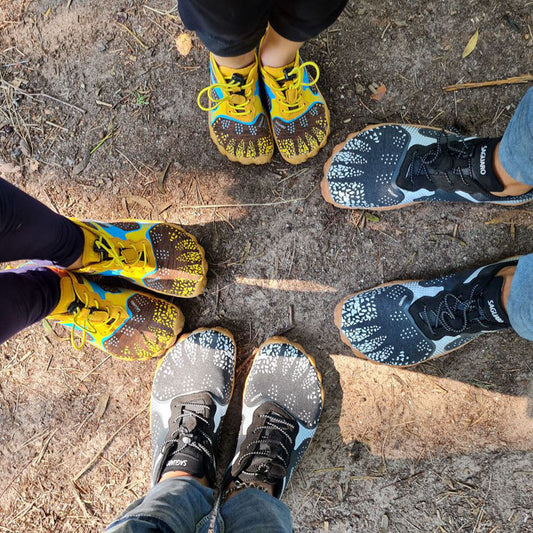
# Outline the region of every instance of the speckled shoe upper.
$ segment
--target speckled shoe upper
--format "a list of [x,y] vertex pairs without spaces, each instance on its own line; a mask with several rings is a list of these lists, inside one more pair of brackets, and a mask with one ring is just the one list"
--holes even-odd
[[395,282],[349,296],[337,306],[335,317],[342,338],[356,353],[376,362],[400,366],[414,365],[445,354],[462,346],[481,334],[510,327],[508,316],[502,305],[501,296],[503,277],[494,275],[505,267],[517,265],[517,258],[512,258],[480,268],[427,281]]
[[212,329],[202,328],[180,338],[174,347],[166,354],[154,377],[151,400],[151,425],[153,460],[152,465],[152,483],[156,484],[165,468],[170,467],[188,472],[197,477],[205,475],[210,479],[214,478],[215,466],[214,455],[223,418],[227,410],[233,389],[236,349],[232,335],[227,331],[220,328]]
[[[175,343],[177,335],[183,327],[184,317],[179,308],[167,301],[151,294],[125,288],[114,287],[106,284],[104,278],[97,279],[80,275],[66,270],[50,267],[60,278],[60,300],[48,318],[71,329],[71,343],[78,350],[87,342],[119,359],[132,360],[142,360],[160,356]],[[77,330],[81,335],[81,341],[76,340],[74,334]]]
[[[299,164],[316,155],[321,148],[326,144],[330,129],[329,111],[326,103],[316,84],[318,78],[318,66],[312,62],[302,62],[297,52],[294,64],[282,70],[282,75],[278,77],[269,74],[268,68],[261,67],[261,73],[268,101],[274,139],[280,153],[285,160],[292,164]],[[308,66],[313,66],[317,73],[315,80],[309,77]]]
[[492,158],[499,139],[468,138],[454,133],[422,126],[383,124],[369,127],[348,139],[326,164],[322,190],[326,200],[340,207],[358,209],[392,209],[424,201],[488,203],[515,205],[533,200],[533,191],[519,196],[499,197],[490,192],[501,192],[503,188],[493,171]]
[[[230,160],[244,164],[264,164],[271,160],[274,150],[274,145],[268,115],[263,106],[261,99],[257,59],[249,72],[244,76],[237,70],[230,77],[225,77],[211,53],[210,58],[210,65],[211,85],[201,91],[198,98],[198,104],[202,110],[209,112],[209,121],[210,135],[218,150]],[[209,105],[205,106],[200,102],[204,92],[209,100]]]
[[323,392],[320,375],[317,370],[312,359],[298,346],[281,337],[274,337],[261,345],[255,357],[248,377],[243,395],[242,422],[235,456],[226,474],[224,485],[226,489],[230,483],[241,484],[249,484],[266,483],[274,487],[274,496],[279,498],[308,446],[316,430],[323,406]]
[[119,276],[135,284],[165,295],[189,298],[202,294],[207,282],[207,264],[202,246],[197,241],[195,237],[176,224],[163,222],[132,220],[113,222],[105,222],[71,219],[83,231],[85,242],[82,258],[83,266],[75,272],[87,274],[97,274],[105,276]]

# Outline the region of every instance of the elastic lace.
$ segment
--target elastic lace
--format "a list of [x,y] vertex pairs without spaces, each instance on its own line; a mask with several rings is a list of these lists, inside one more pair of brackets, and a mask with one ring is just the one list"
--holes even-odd
[[[174,419],[173,422],[178,424],[178,428],[170,436],[165,442],[165,446],[170,447],[176,444],[176,449],[174,453],[178,453],[187,447],[190,446],[205,454],[212,463],[213,455],[211,451],[213,447],[213,441],[210,435],[197,426],[195,427],[194,432],[190,432],[186,426],[184,426],[182,422],[185,417],[191,416],[207,425],[209,424],[209,420],[191,408],[196,407],[203,409],[210,409],[209,405],[194,403],[191,402],[183,407],[183,413],[178,414]],[[206,440],[208,447],[198,440],[199,434]]]
[[[284,76],[275,79],[279,87],[274,86],[270,87],[274,93],[277,100],[285,112],[292,113],[304,110],[305,106],[303,99],[303,88],[313,86],[318,82],[320,75],[320,70],[317,64],[311,61],[307,61],[295,66],[292,69],[284,71]],[[309,65],[315,69],[315,77],[308,83],[303,83],[303,78],[305,70]],[[292,102],[288,100],[287,94],[296,95]]]
[[[246,450],[251,449],[251,451],[245,451],[240,457],[239,462],[242,464],[248,457],[255,456],[263,456],[279,462],[286,470],[294,442],[289,432],[294,430],[294,424],[278,415],[274,413],[267,413],[259,416],[265,420],[264,424],[255,428],[252,433],[254,434],[264,430],[268,432],[268,436],[253,440],[247,444]],[[269,451],[258,449],[260,444],[268,444]],[[275,449],[275,455],[271,454]],[[266,461],[264,467],[268,467]]]
[[[442,156],[450,155],[454,159],[469,159],[471,156],[471,148],[467,146],[463,136],[452,129],[448,131],[458,136],[451,141],[449,133],[445,130],[441,130],[438,135],[436,144],[432,149],[423,154],[419,154],[416,150],[413,153],[411,162],[406,177],[414,184],[414,178],[423,175],[430,183],[434,183],[429,170],[436,161]],[[452,187],[457,181],[453,179],[458,177],[467,186],[472,180],[472,172],[469,165],[465,174],[465,168],[459,167],[454,167],[451,172],[445,171],[444,173],[447,181]],[[417,159],[421,162],[416,172],[414,172],[415,162]],[[459,146],[453,146],[452,143],[459,144]],[[444,138],[445,142],[442,142]]]
[[[87,333],[93,334],[97,333],[99,329],[104,329],[108,330],[112,328],[111,321],[115,321],[116,317],[112,316],[111,309],[107,306],[101,308],[97,299],[90,302],[88,294],[83,294],[84,301],[79,300],[78,305],[71,315],[73,316],[70,337],[71,345],[77,350],[82,349],[86,342]],[[91,320],[91,312],[95,310],[106,313],[106,318],[103,320],[99,320],[96,326]],[[74,334],[77,327],[82,333],[81,343],[77,345]],[[90,311],[85,317],[81,318],[82,311],[86,309]]]
[[[140,250],[132,243],[128,246],[120,244],[115,244],[103,235],[99,235],[94,244],[95,248],[106,253],[109,259],[123,270],[131,270],[137,267],[144,269],[146,268],[147,257],[147,250],[145,241],[142,244],[142,249]],[[135,250],[137,258],[133,261],[129,261],[125,259],[121,252],[130,249]]]
[[[471,290],[468,297],[463,300],[455,295],[450,293],[446,293],[435,310],[425,305],[420,315],[422,319],[433,335],[441,328],[448,332],[456,334],[464,332],[472,322],[476,322],[483,327],[488,326],[488,322],[483,320],[484,316],[479,314],[474,317],[470,317],[469,313],[474,310],[482,310],[482,305],[483,293],[479,284],[475,284]],[[450,322],[459,320],[461,321],[460,327],[454,327]]]
[[[230,78],[226,83],[217,83],[209,85],[200,91],[197,97],[197,103],[200,109],[204,111],[209,111],[217,109],[223,103],[227,101],[230,109],[230,113],[241,114],[248,112],[251,104],[253,92],[256,82],[253,78],[244,84]],[[223,98],[213,98],[214,89],[220,89],[223,94]],[[214,105],[203,106],[201,100],[204,94],[207,95],[209,103]],[[234,97],[241,96],[241,99]]]

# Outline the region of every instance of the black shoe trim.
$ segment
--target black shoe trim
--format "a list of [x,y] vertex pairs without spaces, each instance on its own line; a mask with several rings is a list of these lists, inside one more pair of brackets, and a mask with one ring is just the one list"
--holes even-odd
[[214,416],[217,406],[210,392],[200,392],[174,398],[171,403],[171,412],[168,432],[162,447],[158,471],[154,473],[154,478],[159,480],[162,475],[168,472],[183,471],[196,478],[207,477],[210,483],[214,482],[215,474],[215,468],[214,449],[215,445]]

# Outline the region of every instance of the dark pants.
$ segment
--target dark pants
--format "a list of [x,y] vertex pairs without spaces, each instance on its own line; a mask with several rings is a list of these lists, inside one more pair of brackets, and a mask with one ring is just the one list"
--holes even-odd
[[291,41],[302,42],[314,37],[334,22],[345,7],[347,0],[178,0],[178,6],[181,18],[187,29],[195,31],[208,50],[217,55],[224,57],[236,56],[249,52],[258,46],[268,24],[283,37]]
[[[70,266],[82,253],[84,240],[82,230],[67,218],[57,214],[36,200],[0,178],[0,262],[25,259],[50,261],[60,266]],[[47,316],[56,306],[60,298],[59,277],[50,270],[43,267],[27,265],[18,269],[0,271],[0,344],[17,332]]]

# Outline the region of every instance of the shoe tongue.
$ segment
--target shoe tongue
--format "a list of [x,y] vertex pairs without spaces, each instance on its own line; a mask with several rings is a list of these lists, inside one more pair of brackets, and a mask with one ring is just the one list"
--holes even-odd
[[282,86],[284,82],[293,79],[293,75],[290,77],[289,72],[293,69],[295,65],[295,61],[281,67],[277,67],[263,66],[262,69],[275,79]]
[[205,456],[200,450],[191,446],[187,446],[186,448],[174,453],[171,453],[162,470],[160,477],[169,472],[181,471],[185,472],[194,477],[200,479],[208,474],[206,465]]
[[108,259],[102,256],[102,251],[95,249],[95,244],[97,236],[90,232],[85,228],[81,228],[84,236],[85,243],[82,255],[82,266],[85,267],[102,261]]
[[483,312],[490,321],[499,324],[503,327],[510,326],[510,322],[507,313],[503,307],[502,298],[502,290],[504,278],[500,276],[495,276],[487,285],[484,291]]
[[255,455],[243,473],[243,477],[247,474],[253,474],[254,480],[260,475],[262,481],[270,484],[274,484],[282,480],[286,474],[286,470],[283,466],[269,458],[259,455]]
[[245,83],[255,63],[253,63],[245,67],[239,69],[235,69],[221,65],[219,65],[219,69],[221,73],[228,82],[233,80],[238,81],[241,77],[243,85]]
[[[205,454],[195,446],[190,445],[194,438],[195,431],[200,422],[198,418],[189,412],[186,411],[184,416],[180,419],[180,444],[174,444],[165,463],[160,476],[166,473],[176,471],[183,471],[198,479],[210,474]],[[185,405],[189,411],[193,410],[197,414],[206,418],[209,417],[209,407],[206,405]]]
[[475,180],[488,192],[500,192],[504,190],[504,187],[494,172],[493,159],[496,147],[500,139],[477,139],[472,159],[472,169]]

